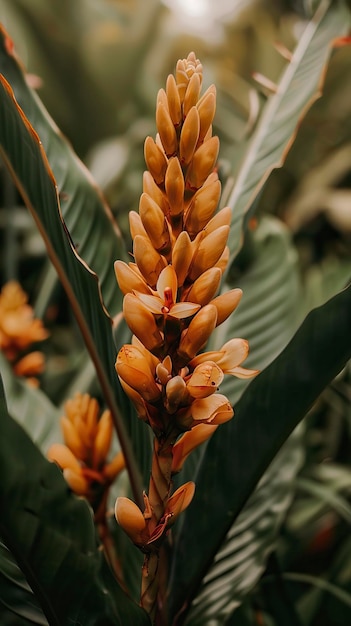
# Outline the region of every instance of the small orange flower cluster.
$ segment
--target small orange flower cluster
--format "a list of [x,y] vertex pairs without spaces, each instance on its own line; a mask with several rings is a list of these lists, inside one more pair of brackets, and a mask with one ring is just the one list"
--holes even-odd
[[[118,499],[116,507],[116,518],[137,544],[157,541],[161,527],[165,530],[177,514],[190,503],[194,490],[190,482],[169,498],[171,475],[179,471],[189,453],[212,434],[216,427],[233,416],[233,410],[227,398],[217,391],[225,373],[244,378],[254,376],[257,372],[239,366],[248,354],[248,343],[242,339],[231,339],[220,350],[200,354],[214,329],[229,317],[238,305],[242,294],[239,288],[217,296],[222,274],[230,257],[227,245],[232,212],[228,207],[216,212],[222,188],[215,168],[219,147],[219,138],[211,135],[216,103],[216,90],[212,84],[201,96],[202,66],[193,52],[187,58],[178,61],[175,74],[168,76],[166,90],[161,89],[157,97],[156,120],[158,133],[155,141],[150,137],[146,138],[144,152],[147,169],[143,178],[143,192],[140,199],[139,212],[130,211],[130,228],[133,241],[133,263],[115,262],[115,272],[119,286],[124,295],[123,311],[126,321],[134,336],[131,344],[123,346],[117,357],[116,368],[122,386],[135,405],[139,417],[149,424],[155,433],[156,443],[150,491],[155,490],[154,498],[146,499],[144,515],[128,499]],[[154,523],[144,524],[150,517],[150,505]]]
[[85,496],[92,506],[96,513],[110,485],[125,466],[122,453],[118,453],[109,463],[107,459],[111,444],[113,431],[112,417],[109,410],[105,410],[99,419],[99,409],[98,402],[87,394],[77,393],[73,399],[68,400],[65,404],[65,415],[61,417],[61,426],[65,444],[53,444],[49,449],[47,455],[50,460],[56,462],[63,471],[64,476],[71,489],[78,495]]
[[[0,347],[13,367],[14,372],[20,376],[27,376],[32,377],[42,373],[44,366],[44,355],[39,351],[35,351],[22,356],[32,344],[43,340],[48,337],[48,332],[43,326],[41,320],[34,318],[34,313],[32,308],[28,303],[28,297],[17,281],[11,281],[3,286],[0,295]],[[35,379],[31,379],[35,383]]]

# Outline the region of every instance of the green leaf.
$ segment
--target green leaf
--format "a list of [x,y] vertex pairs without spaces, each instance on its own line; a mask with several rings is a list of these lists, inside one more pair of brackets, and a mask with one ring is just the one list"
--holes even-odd
[[[170,581],[172,592],[171,615],[176,615],[183,606],[184,612],[173,624],[181,624],[185,614],[225,537],[262,475],[285,441],[323,389],[337,374],[351,356],[351,337],[349,331],[351,320],[351,286],[322,306],[312,311],[284,350],[248,387],[236,406],[236,417],[230,422],[221,426],[210,441],[196,480],[197,487],[193,504],[184,512],[183,531],[179,538]],[[216,460],[221,456],[222,461],[219,468]]]
[[59,421],[60,413],[57,408],[53,405],[45,394],[38,388],[34,388],[27,384],[25,380],[18,377],[13,374],[11,367],[2,353],[0,353],[0,370],[6,395],[9,399],[8,405],[10,414],[26,431],[36,445],[44,452],[45,452],[52,443],[62,441],[62,436]]
[[269,98],[245,156],[227,203],[233,210],[230,241],[231,259],[236,255],[241,245],[243,225],[260,190],[274,168],[281,167],[295,135],[300,119],[307,109],[321,94],[321,76],[331,52],[333,39],[347,33],[350,25],[350,13],[343,2],[336,3],[329,0],[321,2],[313,18],[308,24],[277,87],[277,92]]
[[9,36],[0,24],[0,71],[11,85],[17,101],[31,124],[39,135],[54,174],[60,196],[62,215],[79,255],[98,276],[105,305],[114,316],[121,308],[122,296],[115,278],[113,264],[117,258],[126,258],[125,246],[110,209],[89,172],[73,151],[69,143],[61,133],[36,94],[27,84],[23,71],[12,52]]
[[[3,157],[25,201],[35,220],[46,245],[49,256],[57,271],[67,294],[85,343],[96,369],[104,398],[114,417],[118,435],[124,452],[134,494],[137,500],[141,501],[142,487],[141,470],[136,459],[146,454],[145,449],[149,450],[149,442],[145,433],[145,426],[136,419],[130,419],[130,405],[120,387],[114,368],[116,353],[112,337],[111,321],[102,308],[97,276],[78,255],[61,215],[55,179],[38,136],[14,99],[11,88],[4,78],[0,76],[0,144]],[[121,416],[114,397],[118,397],[123,409]],[[133,439],[133,449],[129,432]]]
[[0,473],[2,477],[0,488],[0,505],[2,513],[0,521],[0,533],[19,564],[40,603],[51,626],[62,626],[81,623],[85,626],[101,624],[115,626],[119,624],[126,626],[146,625],[150,623],[148,616],[126,596],[114,578],[97,543],[92,513],[86,502],[71,493],[58,467],[45,459],[24,431],[8,414],[3,391],[1,387],[0,408]]
[[[213,565],[208,572],[188,616],[187,623],[192,626],[210,624],[216,619],[223,623],[232,610],[242,602],[262,574],[268,557],[274,546],[277,533],[294,493],[294,480],[303,460],[300,429],[291,436],[267,471],[227,535]],[[211,348],[217,349],[232,337],[239,336],[249,340],[250,354],[244,365],[262,370],[286,345],[296,328],[300,313],[301,290],[296,252],[287,229],[281,222],[271,217],[265,217],[253,233],[250,242],[251,262],[243,276],[225,287],[240,286],[243,290],[243,298],[236,312],[223,324],[217,328],[210,342]],[[236,403],[249,381],[242,381],[228,375],[221,385],[221,392],[228,397],[235,410]],[[212,461],[221,467],[221,455]],[[194,474],[185,479],[194,478]],[[203,464],[207,461],[204,455]]]
[[0,540],[0,586],[1,590],[0,601],[0,613],[2,626],[14,626],[28,626],[32,625],[43,626],[47,626],[48,623],[39,604],[22,572],[14,560],[12,555],[4,544]]

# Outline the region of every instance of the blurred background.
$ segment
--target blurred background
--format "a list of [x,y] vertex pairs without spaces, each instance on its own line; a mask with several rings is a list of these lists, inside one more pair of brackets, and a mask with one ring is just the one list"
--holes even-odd
[[[219,169],[222,181],[235,178],[263,108],[288,61],[289,56],[319,2],[311,0],[100,0],[0,0],[0,19],[14,41],[15,48],[26,69],[28,83],[37,91],[48,111],[103,190],[127,242],[129,237],[128,211],[137,210],[144,168],[143,145],[146,135],[155,135],[155,102],[158,89],[164,85],[177,60],[194,50],[204,66],[205,87],[215,82],[218,96],[215,129],[221,140]],[[257,216],[270,214],[288,226],[298,257],[305,313],[344,286],[351,274],[351,46],[335,48],[326,72],[323,97],[317,100],[300,123],[298,134],[282,168],[272,173],[257,202]],[[351,378],[349,368],[323,394],[307,420],[306,457],[296,495],[280,535],[277,555],[293,569],[300,568],[311,576],[327,571],[330,580],[351,594],[351,569],[350,512]],[[1,283],[16,277],[29,292],[35,292],[39,270],[46,256],[43,243],[32,220],[2,166],[0,194]],[[81,348],[76,328],[72,345],[72,318],[62,305],[64,296],[56,284],[56,296],[52,298],[52,344],[48,349],[49,369],[43,384],[54,402],[60,399],[70,371],[78,366],[71,345]],[[308,592],[301,581],[293,591],[314,625],[350,624],[350,603],[347,616],[344,605],[322,587]],[[260,604],[268,614],[275,613],[269,583],[257,592]],[[237,260],[238,275],[242,271],[243,253]],[[276,572],[277,562],[273,559],[267,571]],[[38,315],[45,306],[36,302]],[[46,318],[50,324],[50,309],[45,308]]]

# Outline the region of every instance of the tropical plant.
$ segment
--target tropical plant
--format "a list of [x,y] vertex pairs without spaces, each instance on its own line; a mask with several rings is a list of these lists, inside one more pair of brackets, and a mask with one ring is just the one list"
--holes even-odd
[[[156,98],[156,139],[148,136],[143,147],[146,165],[138,211],[129,212],[132,255],[104,197],[27,82],[8,32],[0,28],[0,143],[2,158],[45,243],[46,253],[59,278],[82,339],[70,333],[81,353],[65,386],[63,407],[58,406],[44,373],[41,389],[22,378],[43,371],[43,358],[33,359],[32,344],[49,337],[18,284],[4,287],[0,300],[1,375],[3,380],[0,427],[0,577],[1,624],[155,624],[159,626],[234,624],[315,624],[327,591],[350,613],[350,595],[343,584],[280,568],[292,562],[289,533],[297,535],[327,504],[350,524],[350,507],[341,493],[350,478],[350,468],[308,466],[304,424],[299,424],[332,382],[331,394],[349,379],[351,297],[349,256],[334,274],[334,287],[315,309],[304,293],[296,246],[284,221],[262,210],[261,200],[269,191],[273,170],[283,165],[303,116],[320,93],[330,55],[337,46],[348,48],[349,10],[344,3],[321,2],[307,24],[281,78],[264,107],[234,181],[217,166],[219,139],[213,132],[217,95],[214,84],[202,91],[204,69],[193,51],[179,61]],[[51,270],[46,268],[36,307],[37,314],[48,309],[47,284],[56,285]],[[286,592],[287,583],[316,584],[312,592],[292,600]],[[285,219],[295,225],[299,215],[290,204]],[[310,496],[309,506],[295,494],[297,488]],[[329,201],[329,214],[335,215],[334,195]],[[311,475],[298,474],[305,463]]]

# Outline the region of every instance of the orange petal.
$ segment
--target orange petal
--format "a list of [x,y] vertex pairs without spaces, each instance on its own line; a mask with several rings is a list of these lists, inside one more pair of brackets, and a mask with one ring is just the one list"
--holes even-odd
[[66,481],[74,493],[81,496],[88,496],[89,490],[89,482],[82,475],[77,473],[69,468],[63,470],[63,475]]
[[184,179],[181,166],[177,157],[172,157],[169,161],[165,177],[165,187],[171,215],[176,216],[180,215],[183,211],[184,203]]
[[160,272],[166,265],[165,259],[156,251],[148,237],[144,237],[138,234],[134,239],[133,244],[133,252],[135,260],[141,273],[148,284],[152,287],[156,285]]
[[180,136],[179,145],[179,151],[180,161],[183,167],[189,164],[194,154],[198,142],[200,127],[200,120],[199,113],[195,105],[193,106],[188,113],[183,124]]
[[47,458],[51,461],[56,463],[62,469],[69,468],[78,474],[79,474],[81,470],[81,466],[78,460],[72,452],[66,445],[57,443],[50,446],[50,447],[47,453]]
[[178,473],[182,468],[185,461],[191,452],[200,445],[209,439],[218,427],[218,425],[206,424],[198,424],[189,431],[185,432],[177,441],[173,447],[172,473]]
[[136,346],[128,345],[124,345],[120,350],[117,356],[116,365],[116,369],[119,376],[131,387],[141,395],[143,399],[149,402],[157,401],[162,393],[156,384],[153,373],[151,371],[148,363],[141,352]]
[[200,275],[191,286],[186,295],[186,300],[199,304],[203,306],[209,303],[218,290],[220,284],[222,273],[220,269],[215,267],[211,267]]
[[111,414],[109,410],[105,410],[101,416],[98,423],[96,436],[94,442],[92,463],[94,469],[100,469],[103,464],[105,464],[106,458],[110,449],[113,431],[113,423]]
[[162,336],[157,327],[154,316],[146,307],[136,295],[132,294],[126,294],[123,303],[123,312],[127,323],[133,334],[135,334],[147,349],[151,351],[160,347],[163,342]]
[[166,88],[166,92],[168,104],[169,112],[173,123],[176,127],[180,125],[182,118],[181,103],[179,93],[175,79],[172,73],[167,77]]
[[192,500],[195,492],[195,482],[189,481],[178,488],[175,492],[169,499],[167,503],[165,513],[171,514],[172,516],[168,524],[168,526],[172,525],[180,514],[182,512],[188,507]]
[[138,298],[145,306],[149,311],[155,315],[163,315],[164,303],[159,297],[141,293],[135,292],[135,294]]
[[167,166],[167,160],[163,152],[150,136],[145,139],[144,146],[144,156],[146,164],[149,170],[157,184],[163,183]]
[[189,235],[186,231],[182,231],[177,238],[172,251],[172,264],[174,268],[177,275],[178,284],[181,288],[186,278],[192,258],[193,254],[193,249]]
[[253,377],[259,374],[261,370],[254,370],[248,369],[241,367],[238,366],[231,369],[230,371],[226,372],[227,373],[232,375],[240,379],[248,379]]
[[116,477],[125,467],[125,460],[124,456],[122,452],[118,452],[115,456],[109,463],[104,466],[103,471],[103,476],[111,483]]
[[231,419],[234,414],[234,412],[227,398],[221,394],[215,394],[203,399],[197,399],[192,403],[191,408],[192,417],[195,423],[201,423],[220,424]]
[[222,294],[211,300],[211,304],[215,306],[217,310],[218,317],[217,318],[217,326],[226,320],[237,307],[240,302],[243,293],[241,289],[237,288]]
[[237,338],[233,338],[224,344],[220,350],[223,356],[217,363],[222,369],[224,373],[231,373],[231,370],[241,364],[246,358],[249,352],[249,345],[247,341],[243,339]]
[[216,325],[217,316],[217,312],[216,308],[209,304],[199,310],[190,323],[188,328],[181,338],[179,346],[178,353],[184,360],[184,365],[195,356],[204,346],[207,342]]
[[158,293],[161,300],[164,301],[164,296],[166,288],[170,288],[172,293],[172,302],[175,303],[177,296],[177,290],[178,286],[176,273],[172,265],[167,265],[161,272],[158,279],[156,287]]
[[180,302],[173,305],[170,311],[170,315],[179,319],[183,319],[191,316],[195,314],[202,306],[199,304],[188,302]]
[[134,291],[137,291],[141,293],[151,293],[150,289],[142,276],[124,262],[117,260],[114,264],[114,268],[117,281],[120,288],[123,294],[125,295]]
[[140,509],[133,501],[125,497],[118,497],[115,504],[115,516],[118,523],[129,536],[132,540],[132,541],[138,545],[143,543],[142,532],[145,530],[146,522]]
[[205,142],[197,149],[189,166],[186,176],[186,188],[197,189],[201,186],[212,171],[213,170],[217,160],[219,149],[219,140],[216,135]]
[[218,387],[222,381],[224,377],[222,370],[215,362],[207,361],[197,366],[187,382],[187,390],[193,398],[204,398],[216,392]]

